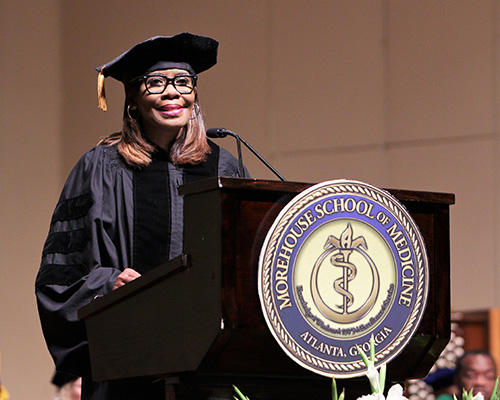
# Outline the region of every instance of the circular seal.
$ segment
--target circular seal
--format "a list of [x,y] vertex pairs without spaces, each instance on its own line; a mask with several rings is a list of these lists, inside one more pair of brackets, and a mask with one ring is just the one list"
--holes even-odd
[[358,352],[358,347],[368,354],[370,350],[370,339],[373,335],[375,346],[375,367],[388,362],[399,354],[409,341],[420,323],[426,305],[428,289],[428,262],[423,239],[417,226],[405,208],[389,192],[365,183],[346,180],[337,180],[317,184],[299,194],[286,205],[275,220],[264,241],[259,260],[259,293],[262,309],[269,328],[284,351],[296,362],[315,373],[331,377],[343,378],[364,375],[366,368]]

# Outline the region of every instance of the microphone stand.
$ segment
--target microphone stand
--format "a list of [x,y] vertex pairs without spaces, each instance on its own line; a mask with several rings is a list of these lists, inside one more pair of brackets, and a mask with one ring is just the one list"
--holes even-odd
[[271,170],[280,180],[285,181],[285,178],[278,173],[255,149],[236,133],[228,130],[224,128],[210,128],[207,132],[207,136],[213,138],[223,138],[229,135],[234,137],[237,141],[238,157],[239,161],[240,175],[245,178],[245,175],[241,152],[241,147],[240,143],[242,142],[261,162],[265,164],[267,168]]
[[241,143],[242,139],[238,136],[236,137],[237,147],[238,156],[239,168],[240,176],[244,178],[246,177],[245,171],[243,163],[241,147]]
[[251,145],[246,142],[243,138],[239,137],[239,139],[254,155],[268,167],[281,181],[285,181],[285,178],[280,174],[262,157]]

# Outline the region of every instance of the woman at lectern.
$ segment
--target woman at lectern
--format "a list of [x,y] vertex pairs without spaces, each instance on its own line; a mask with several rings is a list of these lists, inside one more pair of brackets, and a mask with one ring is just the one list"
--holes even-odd
[[122,82],[125,88],[125,103],[122,130],[103,139],[80,159],[68,177],[50,224],[50,230],[44,246],[41,264],[36,280],[36,296],[43,332],[50,352],[59,371],[83,377],[82,399],[165,399],[164,384],[145,380],[130,380],[115,382],[91,382],[85,324],[77,319],[77,310],[97,296],[103,295],[139,277],[149,270],[181,254],[183,242],[183,200],[177,191],[178,185],[217,175],[238,177],[239,162],[228,152],[207,139],[202,112],[198,100],[197,75],[216,64],[218,42],[213,39],[188,33],[182,33],[171,37],[154,37],[136,45],[110,62],[98,68],[98,85],[99,107],[105,110],[104,78],[110,76]]

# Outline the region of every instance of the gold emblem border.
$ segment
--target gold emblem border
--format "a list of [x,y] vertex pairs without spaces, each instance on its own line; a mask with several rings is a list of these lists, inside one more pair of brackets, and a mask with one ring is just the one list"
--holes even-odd
[[375,354],[375,365],[390,361],[401,352],[420,322],[426,306],[428,290],[428,261],[423,239],[418,227],[404,207],[396,198],[386,191],[363,182],[342,180],[335,180],[317,184],[299,194],[287,204],[278,216],[269,231],[262,248],[259,264],[259,293],[266,321],[276,339],[287,354],[305,368],[324,376],[339,378],[362,376],[366,367],[362,361],[351,363],[334,363],[311,354],[302,348],[289,333],[281,321],[273,300],[270,282],[273,262],[279,238],[291,219],[307,204],[318,198],[331,194],[348,194],[363,195],[381,204],[393,214],[406,231],[412,243],[414,249],[418,272],[418,283],[416,300],[412,310],[403,328],[390,346],[383,351]]

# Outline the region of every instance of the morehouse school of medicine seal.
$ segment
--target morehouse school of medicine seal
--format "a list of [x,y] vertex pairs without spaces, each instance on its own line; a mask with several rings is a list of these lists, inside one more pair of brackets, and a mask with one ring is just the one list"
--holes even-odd
[[366,183],[346,180],[337,180],[317,184],[302,192],[286,205],[275,220],[264,241],[259,260],[259,294],[264,315],[269,328],[286,354],[303,367],[325,376],[343,378],[363,375],[366,368],[358,352],[358,346],[368,354],[372,335],[375,343],[375,367],[388,362],[399,354],[411,338],[420,323],[426,305],[428,289],[428,261],[423,239],[417,226],[405,208],[388,192]]

